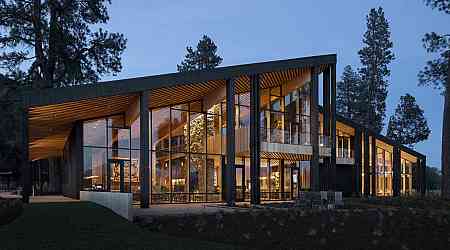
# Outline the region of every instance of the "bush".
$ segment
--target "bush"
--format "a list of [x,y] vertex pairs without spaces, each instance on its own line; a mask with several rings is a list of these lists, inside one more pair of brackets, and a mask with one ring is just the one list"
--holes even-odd
[[17,199],[1,199],[0,197],[0,225],[2,225],[7,224],[11,222],[21,214],[23,210],[23,205],[21,200]]

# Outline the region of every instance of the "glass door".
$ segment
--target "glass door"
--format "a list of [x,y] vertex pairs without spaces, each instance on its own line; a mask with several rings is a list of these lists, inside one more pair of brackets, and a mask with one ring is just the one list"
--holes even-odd
[[108,177],[107,190],[110,192],[130,192],[130,160],[110,159],[108,162],[108,166],[107,173]]
[[235,170],[236,171],[235,178],[235,186],[236,196],[235,198],[236,202],[240,202],[244,201],[245,197],[245,169],[243,165],[236,165]]
[[291,168],[291,190],[292,198],[294,199],[298,198],[299,188],[299,169],[297,168]]

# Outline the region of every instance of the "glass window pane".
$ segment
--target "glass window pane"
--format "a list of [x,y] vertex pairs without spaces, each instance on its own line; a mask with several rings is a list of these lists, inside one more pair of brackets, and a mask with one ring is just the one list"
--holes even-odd
[[154,150],[164,150],[169,151],[169,132],[170,112],[170,108],[162,108],[160,109],[156,109],[152,110],[151,121],[151,148]]
[[189,184],[190,192],[193,193],[205,193],[206,170],[205,165],[205,155],[195,154],[191,154],[190,163],[190,174],[189,179],[190,183]]
[[260,169],[260,187],[262,197],[264,192],[265,194],[266,192],[266,196],[269,191],[268,164],[268,160],[266,159],[261,159],[260,164],[261,164]]
[[114,159],[129,160],[130,158],[131,151],[127,149],[116,149],[108,148],[108,159]]
[[247,93],[240,94],[239,97],[239,105],[242,106],[250,106],[250,92],[245,92]]
[[170,138],[171,146],[171,152],[188,152],[189,150],[188,146],[189,138],[188,118],[189,114],[187,111],[171,110],[172,115],[171,116],[171,140]]
[[170,192],[170,184],[169,157],[169,153],[165,152],[152,152],[152,175],[151,173],[152,180],[152,193],[166,193]]
[[130,148],[130,129],[114,128],[108,128],[108,147],[119,148]]
[[106,148],[98,148],[84,147],[83,150],[84,159],[83,170],[83,177],[82,190],[90,190],[105,191],[107,186],[106,179],[106,170],[107,166],[106,161]]
[[208,153],[216,154],[220,154],[221,152],[221,144],[222,146],[221,139],[221,138],[220,116],[216,115],[208,114],[207,117],[207,123],[208,121],[207,130],[207,149]]
[[200,153],[204,153],[205,151],[205,143],[206,145],[205,138],[206,132],[205,119],[205,115],[200,113],[191,113],[190,116],[190,121],[189,125],[190,129],[190,152]]
[[98,119],[100,120],[87,121],[83,123],[83,145],[86,146],[93,146],[106,147],[106,120],[104,119]]
[[[222,185],[221,175],[221,156],[217,155],[209,155],[207,159],[207,192],[210,193],[215,193],[220,194]],[[213,196],[215,201],[220,201],[220,196],[218,197]],[[212,201],[209,197],[208,195],[208,201]]]
[[188,192],[187,188],[188,180],[188,168],[187,155],[184,153],[172,153],[171,160],[172,182],[172,192],[179,193],[184,193]]
[[[280,161],[278,160],[271,159],[270,162],[270,191],[273,192],[280,192],[281,190],[281,182]],[[275,196],[271,198],[280,198],[276,196]]]
[[132,122],[131,127],[131,148],[136,149],[140,149],[140,117],[136,117],[138,118]]
[[130,164],[131,164],[130,168],[131,174],[131,191],[133,195],[133,200],[136,201],[140,201],[140,180],[139,171],[140,151],[138,150],[132,150],[131,153],[131,160]]

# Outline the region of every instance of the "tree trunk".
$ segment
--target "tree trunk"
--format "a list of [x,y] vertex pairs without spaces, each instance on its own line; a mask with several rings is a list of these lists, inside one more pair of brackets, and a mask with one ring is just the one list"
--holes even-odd
[[450,53],[448,53],[448,60],[449,60],[447,72],[447,82],[445,87],[444,100],[443,128],[442,135],[442,153],[441,157],[442,179],[442,197],[445,199],[450,200]]

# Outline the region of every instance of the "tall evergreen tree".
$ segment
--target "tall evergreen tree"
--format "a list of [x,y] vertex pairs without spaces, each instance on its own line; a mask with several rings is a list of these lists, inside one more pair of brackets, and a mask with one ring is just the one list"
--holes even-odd
[[[126,46],[126,40],[122,34],[109,32],[101,28],[93,32],[91,28],[108,22],[109,17],[106,5],[112,0],[0,0],[0,47],[4,51],[0,55],[0,68],[6,76],[11,77],[19,76],[36,87],[43,88],[83,84],[96,82],[103,74],[120,72],[122,68],[121,61],[121,56]],[[23,68],[27,68],[26,72],[21,72]]]
[[395,57],[392,51],[393,45],[391,38],[389,23],[385,17],[383,9],[380,7],[377,9],[371,9],[367,17],[367,30],[364,35],[363,39],[364,47],[358,52],[362,66],[359,70],[362,80],[366,90],[361,94],[365,97],[367,110],[364,125],[374,130],[379,133],[383,128],[386,109],[386,101],[389,83],[386,77],[390,76],[390,70],[388,66]]
[[416,98],[409,94],[404,95],[406,96],[401,96],[400,101],[396,109],[394,114],[390,117],[388,125],[387,136],[393,140],[401,144],[408,145],[412,148],[417,143],[427,139],[431,132],[428,126],[427,121],[424,116],[424,112],[421,108],[416,102]]
[[[428,61],[426,66],[419,74],[419,85],[426,85],[441,90],[444,97],[443,124],[442,133],[442,147],[441,158],[442,180],[442,186],[441,193],[443,198],[450,200],[450,34],[440,35],[433,32],[431,33],[427,33],[423,39],[423,44],[428,53],[438,54],[436,59]],[[425,0],[426,4],[447,14],[450,14],[450,0]]]
[[362,111],[361,102],[362,102],[360,93],[362,90],[362,85],[361,78],[358,73],[354,71],[350,65],[347,65],[344,69],[340,82],[338,82],[337,87],[336,106],[338,114],[339,113],[346,118],[351,119],[357,122],[362,122]]
[[190,46],[186,47],[187,53],[184,60],[180,64],[176,66],[179,72],[192,71],[198,70],[211,69],[216,67],[221,64],[223,60],[217,53],[217,47],[212,39],[207,36],[208,35],[203,35],[202,39],[199,41],[195,50]]

